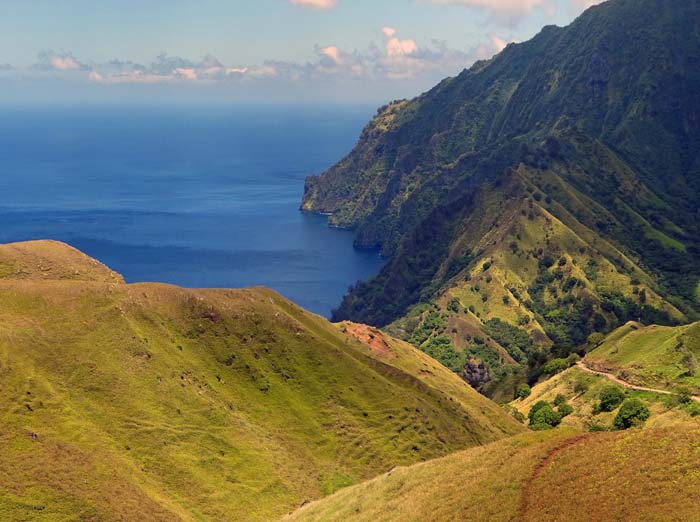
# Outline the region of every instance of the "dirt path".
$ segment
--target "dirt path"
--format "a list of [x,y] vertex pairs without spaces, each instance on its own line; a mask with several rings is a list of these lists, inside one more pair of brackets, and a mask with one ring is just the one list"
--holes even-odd
[[[594,370],[590,368],[586,365],[584,360],[580,360],[576,364],[579,369],[588,373],[604,377],[611,381],[616,383],[626,388],[641,391],[656,393],[666,395],[677,395],[670,391],[634,385],[627,382],[619,378],[612,374],[605,372]],[[691,396],[693,401],[700,403],[700,396]]]
[[557,456],[573,446],[591,437],[592,433],[586,433],[566,439],[562,443],[551,449],[537,465],[534,470],[531,476],[523,486],[521,496],[519,508],[519,515],[517,520],[526,520],[529,508],[531,493],[534,483]]

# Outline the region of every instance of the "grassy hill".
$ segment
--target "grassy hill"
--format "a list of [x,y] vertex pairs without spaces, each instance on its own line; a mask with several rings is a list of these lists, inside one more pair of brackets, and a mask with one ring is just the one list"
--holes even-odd
[[302,209],[331,214],[330,224],[355,228],[358,247],[380,248],[389,260],[378,276],[351,289],[333,318],[390,327],[390,332],[429,351],[446,338],[465,363],[459,370],[471,383],[495,398],[509,400],[518,382],[536,380],[546,363],[582,350],[591,334],[604,335],[632,320],[671,326],[698,318],[700,230],[698,216],[700,157],[700,104],[695,94],[700,88],[700,4],[681,0],[610,0],[593,7],[566,28],[547,26],[531,41],[511,45],[490,60],[482,61],[415,99],[395,102],[379,109],[350,154],[319,177],[308,178]]
[[407,465],[520,432],[524,427],[418,350],[402,344],[393,355],[378,352],[319,317],[305,311],[269,290],[189,290],[161,284],[125,284],[119,275],[64,244],[47,241],[0,246],[0,468],[0,520],[269,520],[311,500],[399,465]]
[[587,355],[586,360],[589,367],[615,374],[624,380],[633,384],[673,391],[681,387],[685,387],[695,394],[700,394],[700,323],[676,327],[646,326],[636,323],[629,323],[611,334],[597,347]]
[[366,483],[344,489],[329,497],[313,503],[284,518],[284,522],[383,521],[419,521],[423,522],[472,521],[560,521],[623,520],[648,521],[700,521],[695,493],[700,485],[700,429],[691,427],[675,427],[662,429],[634,430],[626,432],[577,434],[567,430],[530,433],[406,468],[398,468]]
[[[649,408],[650,416],[643,426],[650,428],[666,428],[676,426],[682,427],[692,425],[700,426],[700,405],[692,401],[684,403],[679,395],[632,389],[623,387],[602,376],[591,374],[577,367],[572,367],[532,387],[532,392],[528,397],[510,402],[513,408],[526,418],[533,406],[543,400],[554,406],[559,401],[564,401],[571,409],[571,413],[561,420],[561,427],[582,431],[610,430],[613,424],[623,399],[639,399]],[[619,389],[621,396],[620,401],[606,411],[600,410],[601,394],[612,387]]]

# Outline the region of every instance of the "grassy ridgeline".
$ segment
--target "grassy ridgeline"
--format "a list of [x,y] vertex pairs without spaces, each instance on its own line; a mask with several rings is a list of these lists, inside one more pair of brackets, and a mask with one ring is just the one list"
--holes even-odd
[[396,466],[410,464],[516,433],[523,428],[444,368],[408,346],[380,355],[318,316],[306,312],[269,290],[188,290],[160,284],[126,285],[117,274],[65,245],[48,241],[0,247],[0,464],[0,520],[46,520],[93,519],[106,520],[269,520],[299,506],[304,500],[317,498]]

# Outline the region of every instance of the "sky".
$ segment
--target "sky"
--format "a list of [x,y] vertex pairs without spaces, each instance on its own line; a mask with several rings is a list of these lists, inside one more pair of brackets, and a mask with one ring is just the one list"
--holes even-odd
[[447,76],[454,76],[477,60],[492,57],[508,43],[527,40],[548,24],[566,25],[598,0],[67,0],[0,0],[0,96],[5,103],[119,101],[226,101],[234,103],[378,103],[419,94]]

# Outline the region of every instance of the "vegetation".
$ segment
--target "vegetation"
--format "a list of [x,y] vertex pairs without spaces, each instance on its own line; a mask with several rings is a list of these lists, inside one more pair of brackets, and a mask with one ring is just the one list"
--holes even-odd
[[647,406],[640,400],[632,398],[624,401],[620,409],[613,422],[613,428],[617,430],[624,430],[633,427],[641,426],[650,416],[650,412]]
[[[329,497],[303,507],[283,520],[291,522],[327,522],[342,520],[357,522],[418,520],[428,522],[464,521],[483,522],[529,521],[652,520],[697,520],[696,492],[700,482],[696,464],[700,458],[697,428],[675,428],[635,430],[610,433],[575,434],[561,429],[529,433],[406,468],[398,468],[367,482],[344,489]],[[563,487],[572,483],[583,487]]]
[[700,395],[700,323],[674,327],[646,326],[636,323],[630,323],[615,331],[587,355],[587,361],[595,367],[605,368],[614,373],[623,374],[626,380],[634,384],[676,392],[679,387],[685,396]]
[[5,267],[0,278],[0,447],[0,520],[271,520],[303,503],[400,465],[407,465],[516,433],[525,429],[500,408],[474,391],[454,374],[409,344],[362,342],[268,290],[187,290],[160,284],[127,284],[115,273],[64,244],[48,242],[0,246],[0,266]]
[[[700,230],[696,212],[700,191],[697,181],[700,135],[692,131],[700,117],[700,106],[694,93],[700,90],[700,72],[687,65],[700,61],[700,49],[694,25],[700,13],[696,2],[670,2],[660,7],[655,0],[613,0],[592,8],[567,28],[548,27],[529,42],[510,46],[491,60],[480,62],[415,99],[396,102],[382,108],[364,130],[353,152],[326,172],[308,180],[303,203],[305,210],[331,213],[331,224],[355,228],[357,247],[380,248],[389,260],[376,279],[355,285],[335,313],[335,320],[349,319],[381,326],[400,324],[415,304],[437,305],[467,329],[476,325],[508,354],[489,371],[492,379],[514,361],[537,378],[545,363],[581,351],[591,335],[604,335],[630,321],[671,326],[699,317]],[[483,384],[496,395],[516,388],[507,380]],[[470,343],[450,337],[457,353]]]
[[532,392],[531,388],[528,384],[524,383],[519,385],[516,391],[516,398],[524,399],[530,396]]
[[599,410],[603,412],[613,412],[625,400],[625,392],[620,386],[614,385],[607,385],[601,391],[599,397],[600,397]]

